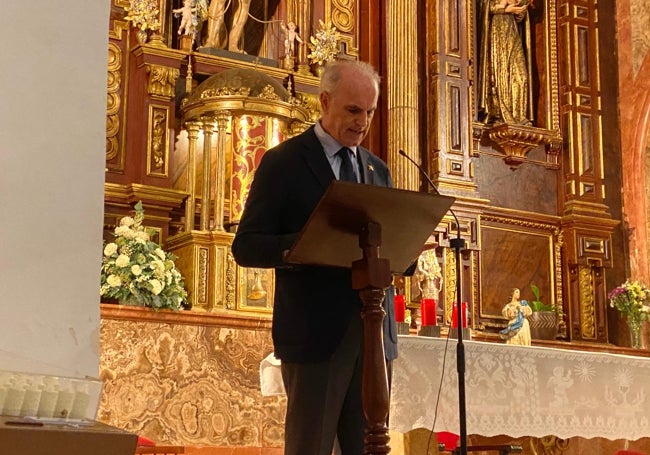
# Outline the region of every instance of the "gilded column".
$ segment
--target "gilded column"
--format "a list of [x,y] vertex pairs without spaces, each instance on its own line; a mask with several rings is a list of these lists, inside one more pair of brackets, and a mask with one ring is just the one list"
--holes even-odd
[[396,188],[418,190],[420,178],[418,169],[398,154],[401,149],[417,162],[421,162],[422,154],[419,149],[418,134],[418,98],[417,41],[414,32],[417,28],[417,10],[414,6],[412,0],[392,0],[387,3],[387,94],[388,113],[387,117],[388,129],[388,162]]
[[296,7],[292,12],[292,13],[296,20],[296,24],[300,34],[305,44],[298,45],[298,61],[298,72],[301,74],[310,74],[310,69],[308,59],[307,57],[308,53],[307,43],[311,34],[311,25],[310,21],[311,15],[311,0],[296,0]]
[[187,188],[188,196],[185,209],[185,232],[190,232],[194,229],[194,225],[196,201],[196,150],[198,138],[198,133],[201,126],[201,122],[194,122],[187,122],[185,126],[188,134],[188,141],[189,139],[188,150],[187,177]]
[[563,132],[565,145],[562,151],[563,169],[562,195],[563,205],[560,209],[562,217],[562,230],[565,241],[562,257],[566,280],[569,284],[568,303],[569,336],[571,341],[591,341],[604,342],[608,340],[607,296],[605,286],[595,284],[603,282],[605,270],[614,268],[614,261],[612,233],[620,221],[612,217],[605,190],[605,147],[603,143],[603,117],[599,59],[590,57],[600,55],[599,40],[599,14],[597,1],[561,0],[558,4],[558,75],[560,91],[560,127]]
[[204,137],[203,164],[203,169],[202,176],[203,180],[202,185],[200,218],[200,230],[205,231],[209,230],[210,222],[210,188],[211,184],[210,180],[211,166],[211,147],[214,119],[211,117],[202,117]]
[[217,144],[215,170],[215,182],[214,219],[214,223],[213,230],[224,231],[224,214],[225,192],[226,152],[226,139],[228,122],[230,118],[230,114],[226,111],[216,112],[217,132]]

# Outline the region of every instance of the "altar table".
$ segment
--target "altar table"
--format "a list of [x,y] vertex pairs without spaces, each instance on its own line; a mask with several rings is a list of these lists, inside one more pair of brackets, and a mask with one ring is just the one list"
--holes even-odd
[[[485,436],[508,435],[513,437],[553,435],[564,439],[575,436],[633,440],[650,436],[650,404],[646,395],[650,395],[650,358],[529,346],[514,346],[505,344],[465,341],[467,433]],[[456,340],[443,338],[427,338],[412,336],[399,336],[399,357],[394,363],[390,410],[390,428],[402,433],[418,428],[459,433],[458,382],[456,359]]]

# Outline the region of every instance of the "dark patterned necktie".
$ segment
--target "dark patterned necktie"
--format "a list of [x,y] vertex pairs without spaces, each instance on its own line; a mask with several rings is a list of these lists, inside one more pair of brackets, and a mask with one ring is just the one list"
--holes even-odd
[[355,173],[353,167],[351,159],[351,151],[348,147],[343,147],[336,153],[341,159],[341,164],[339,174],[339,180],[348,181],[357,183],[358,181]]

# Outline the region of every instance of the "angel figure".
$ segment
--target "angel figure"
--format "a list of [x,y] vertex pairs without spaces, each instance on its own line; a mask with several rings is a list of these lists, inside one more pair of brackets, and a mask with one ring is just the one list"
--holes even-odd
[[285,45],[285,57],[289,57],[293,58],[295,55],[295,44],[296,40],[299,44],[305,43],[296,31],[296,25],[294,21],[289,21],[286,26],[282,23],[280,24],[282,29],[285,34],[284,47]]
[[195,24],[194,15],[196,11],[196,7],[192,7],[192,0],[183,0],[183,7],[171,10],[176,16],[180,14],[181,16],[181,22],[178,29],[178,35],[190,35],[194,34],[195,30]]

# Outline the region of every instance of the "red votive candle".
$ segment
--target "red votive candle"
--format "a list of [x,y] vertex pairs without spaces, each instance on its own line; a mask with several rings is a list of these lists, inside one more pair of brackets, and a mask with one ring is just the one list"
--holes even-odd
[[420,307],[421,313],[421,326],[433,326],[437,325],[436,304],[435,299],[425,298],[427,299],[421,299],[421,303]]
[[[452,314],[452,318],[451,327],[453,328],[457,328],[458,326],[457,314],[458,310],[456,301],[453,304]],[[467,328],[468,327],[468,323],[467,318],[468,320],[467,307],[467,302],[462,302],[463,328]]]
[[395,314],[395,318],[396,322],[405,322],[405,313],[406,307],[404,295],[396,294],[394,300]]

